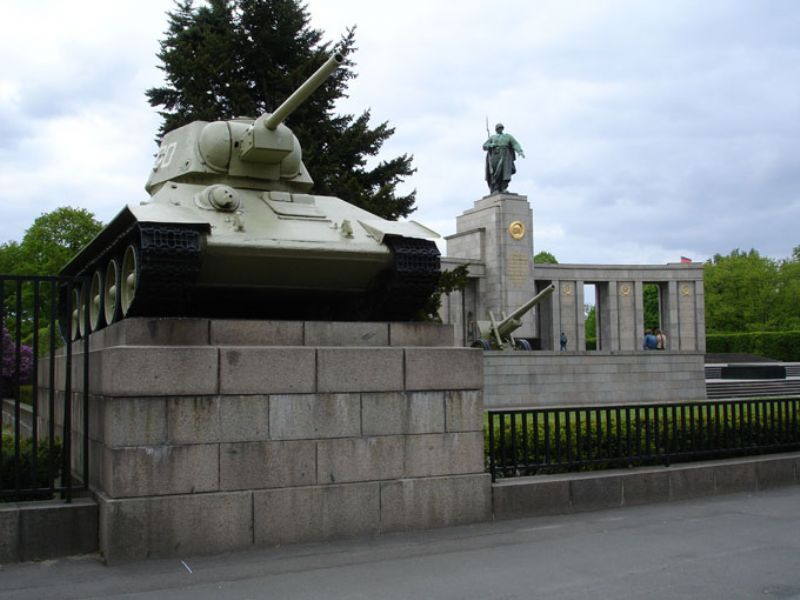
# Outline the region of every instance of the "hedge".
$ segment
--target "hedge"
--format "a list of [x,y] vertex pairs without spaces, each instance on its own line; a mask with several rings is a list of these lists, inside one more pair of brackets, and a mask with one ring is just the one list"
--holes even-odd
[[706,352],[711,353],[746,353],[787,362],[795,362],[800,361],[800,331],[787,331],[783,332],[758,332],[736,333],[707,333],[706,338]]
[[[50,486],[51,467],[54,479],[59,475],[61,466],[61,445],[60,440],[56,440],[52,450],[48,445],[46,441],[40,442],[37,448],[36,457],[36,468],[33,470],[33,443],[31,438],[24,438],[20,440],[20,455],[18,460],[15,453],[14,435],[7,433],[2,434],[2,459],[0,463],[0,491],[7,492],[15,490],[17,486],[17,478],[19,478],[19,490],[28,490],[46,488]],[[14,496],[11,500],[16,501],[38,499],[49,499],[49,492],[32,492],[18,496]]]
[[[769,447],[800,445],[800,433],[797,428],[797,399],[794,408],[777,414],[774,406],[765,405],[750,412],[723,410],[720,405],[709,413],[704,405],[688,405],[664,410],[655,407],[637,411],[631,408],[629,421],[624,406],[619,412],[620,434],[617,438],[617,410],[608,415],[603,410],[599,424],[594,413],[588,430],[584,412],[570,414],[569,422],[565,422],[566,416],[562,413],[560,428],[556,430],[553,413],[548,415],[549,427],[545,428],[543,415],[539,415],[535,429],[531,418],[523,420],[521,415],[516,415],[516,439],[512,441],[510,421],[506,416],[505,438],[501,441],[501,432],[496,423],[494,434],[494,448],[497,459],[497,477],[509,476],[503,472],[500,448],[504,447],[506,456],[520,471],[510,476],[597,470],[662,463],[662,456],[679,450],[683,453],[700,452],[721,452],[733,455],[761,454]],[[485,466],[489,469],[491,452],[487,417],[484,429]],[[562,461],[566,462],[568,444],[572,461],[588,461],[578,467],[556,461],[557,447]],[[677,462],[705,459],[703,455],[683,455],[680,459],[672,457]],[[549,448],[549,465],[544,465],[545,439]],[[534,449],[533,439],[538,439],[538,448]],[[522,442],[525,437],[528,441],[527,448]]]

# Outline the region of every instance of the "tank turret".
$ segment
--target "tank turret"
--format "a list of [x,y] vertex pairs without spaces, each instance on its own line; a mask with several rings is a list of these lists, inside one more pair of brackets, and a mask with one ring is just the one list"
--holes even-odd
[[324,64],[273,112],[251,119],[191,123],[165,134],[145,188],[151,197],[137,206],[127,205],[108,226],[63,268],[62,275],[87,277],[87,284],[64,292],[72,295],[75,336],[86,334],[85,319],[77,318],[83,310],[89,310],[89,332],[130,316],[199,316],[229,318],[273,318],[362,320],[407,320],[413,318],[435,288],[440,270],[436,233],[415,222],[389,222],[335,197],[311,194],[313,181],[303,163],[300,143],[283,121],[344,61],[337,53]]

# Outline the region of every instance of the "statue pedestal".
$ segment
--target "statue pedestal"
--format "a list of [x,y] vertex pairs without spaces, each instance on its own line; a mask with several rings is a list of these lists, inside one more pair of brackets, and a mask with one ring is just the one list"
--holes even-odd
[[[366,323],[210,320],[201,319],[128,319],[91,335],[89,412],[90,464],[89,482],[100,508],[100,549],[107,563],[155,557],[181,557],[290,543],[374,535],[384,532],[483,521],[491,518],[491,488],[483,457],[483,356],[480,350],[454,347],[451,326],[419,323]],[[72,439],[80,445],[84,432],[78,418]],[[80,390],[76,390],[73,414],[82,414]],[[48,390],[40,386],[39,402],[47,402]],[[75,352],[73,366],[80,369],[81,353]]]
[[[533,239],[533,212],[526,196],[508,193],[497,193],[482,198],[474,203],[474,207],[457,216],[456,233],[447,237],[447,256],[469,259],[481,262],[485,265],[485,276],[479,281],[478,298],[479,313],[476,318],[482,320],[487,319],[490,309],[498,319],[510,313],[534,296]],[[534,337],[536,333],[533,315],[530,311],[523,318],[523,326],[515,332],[515,337]]]

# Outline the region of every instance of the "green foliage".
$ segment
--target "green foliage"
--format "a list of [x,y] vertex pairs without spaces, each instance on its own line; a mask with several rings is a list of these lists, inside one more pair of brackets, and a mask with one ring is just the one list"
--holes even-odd
[[[585,305],[585,312],[586,314],[584,324],[585,335],[587,350],[592,350],[596,349],[596,339],[597,335],[596,328],[597,324],[596,313],[596,305]],[[590,348],[590,340],[594,342],[594,347]]]
[[32,390],[33,386],[32,384],[26,384],[20,386],[20,401],[25,404],[32,406],[33,400]]
[[540,251],[539,253],[535,254],[533,260],[535,264],[559,264],[555,256],[549,252],[545,251]]
[[302,145],[304,162],[314,180],[316,193],[337,196],[384,218],[393,219],[410,214],[414,210],[415,194],[398,195],[397,185],[414,173],[412,157],[406,154],[368,166],[368,160],[377,156],[384,143],[395,131],[385,122],[370,128],[368,110],[357,116],[333,114],[336,101],[345,97],[349,81],[355,78],[353,56],[356,50],[354,29],[349,29],[334,46],[322,41],[324,32],[310,27],[310,18],[306,7],[297,0],[214,0],[195,6],[193,0],[180,0],[169,14],[169,25],[158,56],[167,84],[146,91],[151,106],[162,107],[160,114],[164,119],[158,136],[195,120],[223,120],[245,115],[254,116],[274,110],[336,50],[347,60],[287,121]]
[[706,337],[706,351],[710,353],[747,353],[786,362],[800,362],[800,331],[765,332],[723,333],[709,333]]
[[[0,246],[0,275],[36,275],[53,276],[102,229],[103,225],[90,211],[68,207],[61,207],[50,212],[40,215],[26,231],[21,242],[12,241]],[[34,290],[32,285],[27,284],[21,288],[21,313],[17,315],[17,289],[14,282],[8,281],[3,289],[5,325],[12,334],[16,334],[16,322],[19,317],[23,343],[31,345],[33,336]],[[39,288],[40,344],[37,350],[42,356],[42,341],[49,345],[49,334],[43,326],[50,315],[50,286],[44,285]]]
[[772,331],[800,329],[800,303],[796,302],[800,294],[800,247],[795,247],[791,260],[776,260],[761,256],[755,249],[745,252],[735,249],[728,256],[716,255],[704,265],[705,310],[707,331],[711,333]]
[[658,284],[644,284],[643,289],[644,329],[653,329],[661,327],[660,304],[660,290]]
[[[791,411],[767,403],[749,413],[742,409],[709,408],[689,404],[684,407],[655,408],[601,412],[599,421],[594,410],[587,422],[585,411],[571,412],[568,424],[564,413],[559,413],[559,428],[554,414],[549,414],[547,425],[542,414],[534,421],[529,415],[525,421],[519,414],[512,429],[509,415],[505,417],[504,438],[496,421],[494,433],[494,451],[496,466],[509,465],[505,473],[498,472],[498,477],[597,470],[663,463],[665,454],[724,451],[729,457],[732,447],[741,446],[740,455],[764,452],[755,446],[788,446],[800,443],[797,427],[787,427],[786,415]],[[491,449],[487,418],[484,429],[484,448],[487,468]],[[583,462],[579,465],[557,464],[566,462]],[[691,460],[703,460],[702,455]],[[690,460],[687,455],[679,460]]]
[[460,291],[464,289],[468,282],[469,264],[463,264],[449,271],[443,271],[440,276],[437,288],[420,311],[420,320],[425,321],[442,322],[439,313],[443,295],[448,295],[454,291]]
[[21,243],[10,242],[0,246],[0,273],[22,275],[54,275],[102,229],[102,223],[95,219],[94,215],[87,210],[68,207],[60,207],[51,212],[40,215],[26,231]]
[[[2,436],[2,460],[0,460],[0,491],[15,490],[18,484],[20,490],[30,490],[49,487],[51,471],[56,478],[60,473],[62,452],[61,443],[57,440],[52,448],[45,443],[40,442],[34,454],[33,440],[29,438],[20,439],[19,457],[16,453],[14,435],[4,432]],[[13,498],[13,501],[49,498],[49,494],[41,492],[31,492]],[[36,459],[34,465],[34,455]]]

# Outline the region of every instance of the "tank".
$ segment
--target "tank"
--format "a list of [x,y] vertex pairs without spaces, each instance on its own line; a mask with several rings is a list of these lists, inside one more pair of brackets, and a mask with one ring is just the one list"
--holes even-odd
[[72,337],[78,337],[125,318],[136,316],[359,320],[412,320],[434,290],[440,274],[439,252],[434,241],[438,234],[418,223],[387,221],[338,198],[312,194],[313,182],[302,160],[302,150],[296,137],[283,122],[344,60],[334,55],[270,115],[213,122],[197,121],[167,133],[163,139],[145,188],[150,197],[139,205],[128,205],[62,269],[61,276],[80,277],[86,282],[63,291],[62,306],[70,306]]

